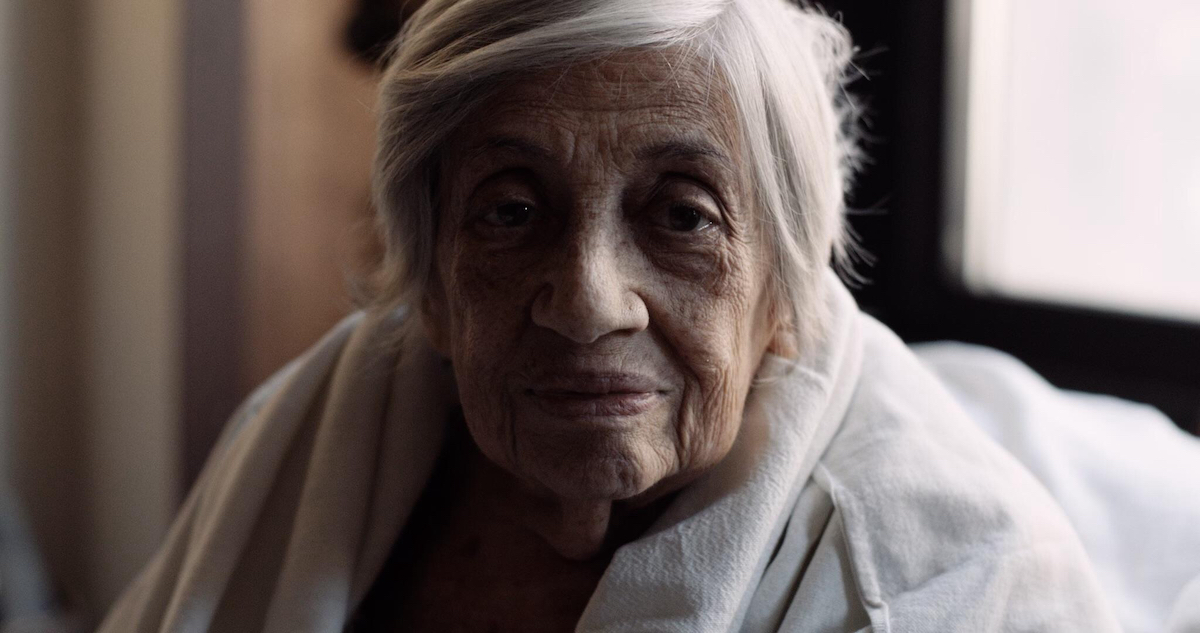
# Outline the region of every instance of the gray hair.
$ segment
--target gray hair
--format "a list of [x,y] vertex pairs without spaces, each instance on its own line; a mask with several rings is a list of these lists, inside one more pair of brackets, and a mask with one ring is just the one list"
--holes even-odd
[[375,308],[418,307],[432,275],[437,220],[436,213],[439,149],[447,137],[494,91],[528,73],[597,59],[627,49],[680,50],[701,60],[723,75],[738,116],[758,210],[774,254],[770,287],[782,301],[784,315],[802,348],[824,330],[824,274],[832,256],[840,264],[847,260],[848,232],[843,223],[843,194],[858,158],[852,130],[852,106],[843,89],[853,49],[842,25],[811,8],[795,6],[784,0],[431,0],[411,17],[393,46],[392,59],[381,82],[377,154],[374,169],[375,200],[387,247],[378,273]]

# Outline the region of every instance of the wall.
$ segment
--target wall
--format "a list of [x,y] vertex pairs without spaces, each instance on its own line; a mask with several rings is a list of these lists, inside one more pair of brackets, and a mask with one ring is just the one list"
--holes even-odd
[[243,392],[259,382],[310,345],[352,308],[345,281],[357,272],[370,239],[369,179],[374,139],[375,76],[350,57],[341,37],[355,3],[350,0],[246,0],[247,110],[246,228],[242,244],[242,303],[245,307]]

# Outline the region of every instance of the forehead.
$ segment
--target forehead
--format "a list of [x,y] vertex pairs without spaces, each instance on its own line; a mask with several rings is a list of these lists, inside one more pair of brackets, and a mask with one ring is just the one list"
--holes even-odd
[[609,144],[613,152],[634,152],[641,146],[683,145],[714,150],[733,160],[739,148],[737,117],[725,83],[712,66],[696,56],[668,50],[619,52],[599,60],[535,72],[506,85],[480,108],[480,114],[456,134],[457,139],[476,149],[487,149],[487,138],[511,134],[556,146],[564,142],[572,146],[590,133],[601,136],[594,141]]

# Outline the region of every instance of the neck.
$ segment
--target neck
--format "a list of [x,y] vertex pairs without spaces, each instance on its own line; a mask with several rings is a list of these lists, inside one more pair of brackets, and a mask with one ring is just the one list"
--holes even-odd
[[520,513],[514,518],[526,528],[535,534],[560,556],[570,560],[582,561],[592,559],[607,551],[609,543],[609,533],[614,511],[612,501],[584,501],[544,498],[532,495],[517,483],[510,489],[513,499],[513,507]]

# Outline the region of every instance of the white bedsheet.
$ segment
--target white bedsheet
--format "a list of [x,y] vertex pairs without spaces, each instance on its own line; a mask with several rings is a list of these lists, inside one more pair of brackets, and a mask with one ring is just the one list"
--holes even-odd
[[936,343],[914,346],[916,353],[943,381],[975,421],[1022,462],[1051,491],[1077,530],[1123,627],[1130,633],[1200,633],[1200,440],[1183,432],[1156,409],[1116,398],[1058,390],[1016,359],[993,349],[958,343]]

